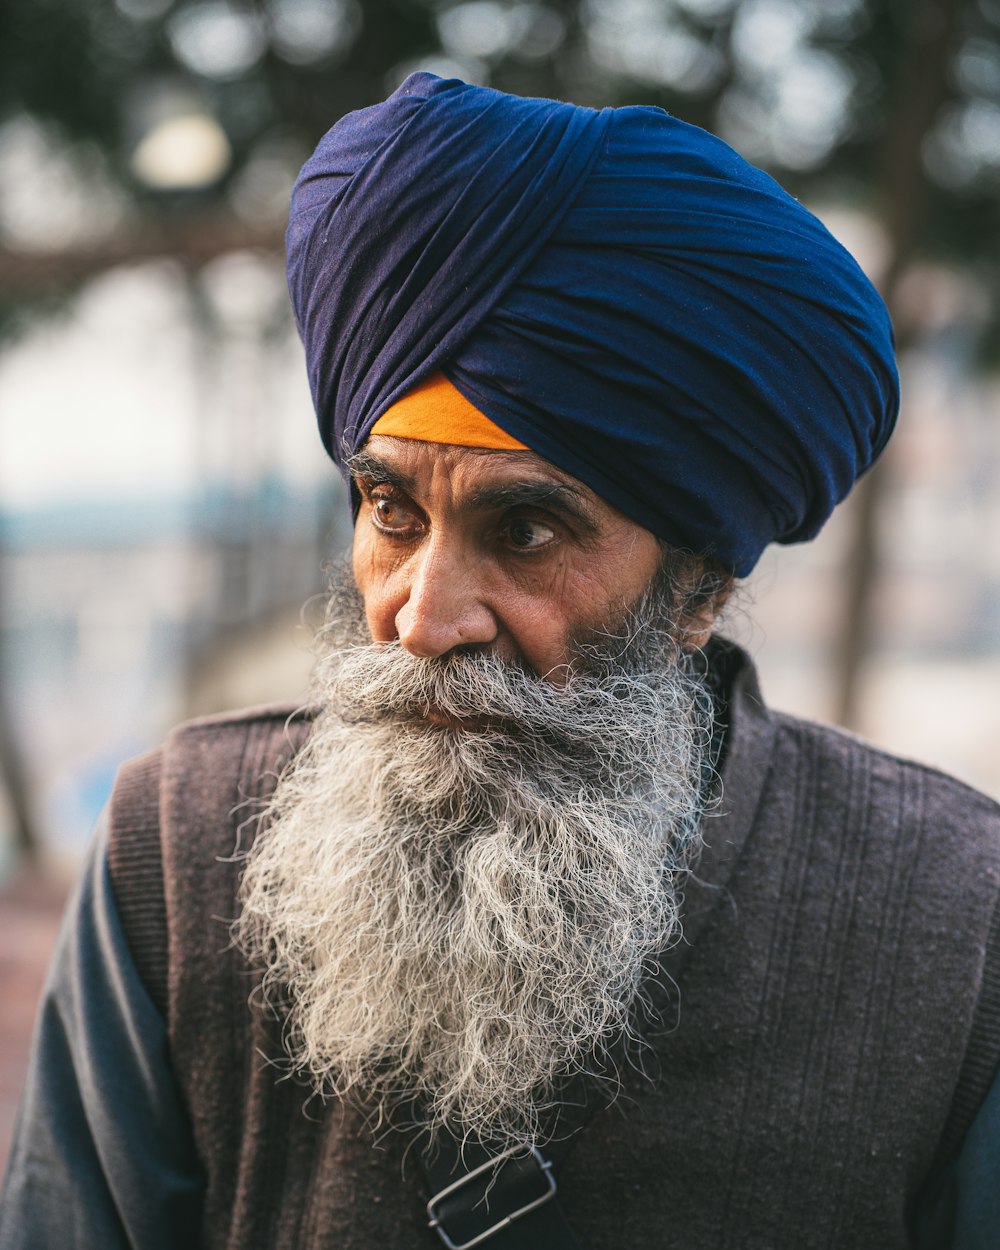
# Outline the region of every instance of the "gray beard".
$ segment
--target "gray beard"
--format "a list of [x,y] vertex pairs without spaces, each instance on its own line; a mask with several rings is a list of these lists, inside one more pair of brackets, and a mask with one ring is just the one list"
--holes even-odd
[[[397,644],[371,644],[356,591],[346,582],[333,591],[312,694],[319,711],[309,742],[280,781],[247,859],[236,932],[244,951],[264,968],[264,989],[287,1015],[286,1043],[291,1061],[324,1094],[361,1093],[384,1111],[398,1100],[419,1097],[429,1126],[503,1143],[534,1142],[559,1081],[569,1073],[606,1071],[609,1045],[632,1034],[636,999],[659,954],[679,936],[678,891],[699,848],[703,785],[711,728],[710,699],[671,639],[663,587],[656,586],[618,635],[586,640],[562,689],[487,653],[453,654],[441,660],[414,659]],[[428,708],[475,721],[475,728],[447,729],[423,719]]]

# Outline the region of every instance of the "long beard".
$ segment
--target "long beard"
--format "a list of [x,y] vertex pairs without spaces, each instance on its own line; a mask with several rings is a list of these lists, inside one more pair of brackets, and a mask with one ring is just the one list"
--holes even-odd
[[[603,1070],[609,1046],[633,1028],[635,998],[660,953],[679,935],[678,890],[696,851],[711,720],[709,698],[661,627],[665,605],[654,595],[631,618],[623,636],[588,641],[561,689],[489,654],[454,654],[442,660],[415,659],[396,645],[366,643],[362,612],[353,588],[335,589],[313,693],[320,712],[309,742],[281,780],[247,860],[237,932],[243,948],[265,967],[265,988],[287,1011],[286,1043],[293,1064],[326,1093],[362,1092],[383,1107],[417,1096],[429,1125],[504,1143],[534,1141],[557,1084],[569,1072]],[[445,728],[424,719],[428,709],[471,722],[468,728]]]

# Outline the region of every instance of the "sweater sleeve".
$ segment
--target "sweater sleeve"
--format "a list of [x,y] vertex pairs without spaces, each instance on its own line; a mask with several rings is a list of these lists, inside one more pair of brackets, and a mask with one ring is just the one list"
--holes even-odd
[[199,1245],[202,1182],[187,1118],[169,1061],[166,1026],[138,974],[124,935],[107,867],[107,821],[102,820],[63,924],[43,996],[0,1211],[0,1250],[37,1250],[57,1246],[72,1250],[168,1250]]
[[1000,1073],[996,1079],[968,1134],[955,1168],[956,1208],[955,1250],[990,1250],[1000,1244]]
[[964,1140],[959,1155],[938,1180],[931,1193],[922,1196],[914,1213],[913,1232],[915,1250],[994,1250],[1000,1242],[1000,1073],[998,1073]]

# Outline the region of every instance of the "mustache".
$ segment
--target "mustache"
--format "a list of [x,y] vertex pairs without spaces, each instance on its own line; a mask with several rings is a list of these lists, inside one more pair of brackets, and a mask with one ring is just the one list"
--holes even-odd
[[342,693],[341,709],[357,722],[416,721],[438,711],[456,720],[508,726],[573,742],[586,743],[594,726],[605,726],[608,713],[651,711],[657,693],[648,673],[619,671],[613,674],[567,669],[563,685],[555,686],[525,667],[490,652],[453,653],[443,657],[427,659],[409,655],[398,642],[356,645],[336,658],[337,687]]
[[[590,643],[585,662],[568,670],[563,686],[555,686],[523,665],[487,651],[458,652],[432,659],[411,656],[399,643],[335,643],[321,660],[315,675],[326,711],[316,726],[315,740],[369,742],[374,753],[395,745],[397,775],[411,767],[414,785],[382,792],[385,816],[435,820],[441,831],[464,827],[466,814],[483,801],[502,807],[524,801],[562,809],[640,795],[650,802],[649,822],[657,824],[658,797],[679,789],[702,789],[704,764],[710,753],[712,717],[711,696],[692,666],[674,653],[666,657],[654,627]],[[673,727],[668,735],[658,732],[664,724]],[[480,800],[468,798],[472,785]]]
[[[542,676],[520,661],[485,649],[457,650],[435,658],[414,657],[399,642],[373,643],[364,626],[363,608],[352,578],[336,577],[324,626],[317,636],[316,688],[322,691],[322,701],[344,723],[359,728],[395,722],[403,732],[455,733],[488,738],[498,735],[559,747],[574,755],[596,749],[618,764],[647,742],[649,726],[663,714],[695,703],[705,713],[705,691],[690,656],[678,650],[668,619],[669,591],[655,584],[616,630],[592,631],[574,642],[572,659],[555,673]],[[615,725],[615,741],[609,743],[608,724]]]

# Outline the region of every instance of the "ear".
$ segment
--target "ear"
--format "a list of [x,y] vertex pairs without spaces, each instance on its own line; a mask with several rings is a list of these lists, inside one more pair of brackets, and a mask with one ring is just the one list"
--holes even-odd
[[714,586],[710,587],[704,585],[712,575],[703,571],[701,577],[694,580],[699,584],[690,585],[682,599],[686,604],[678,626],[680,646],[683,651],[690,652],[703,648],[712,636],[717,620],[729,599],[735,586],[735,578],[727,575],[718,577]]

